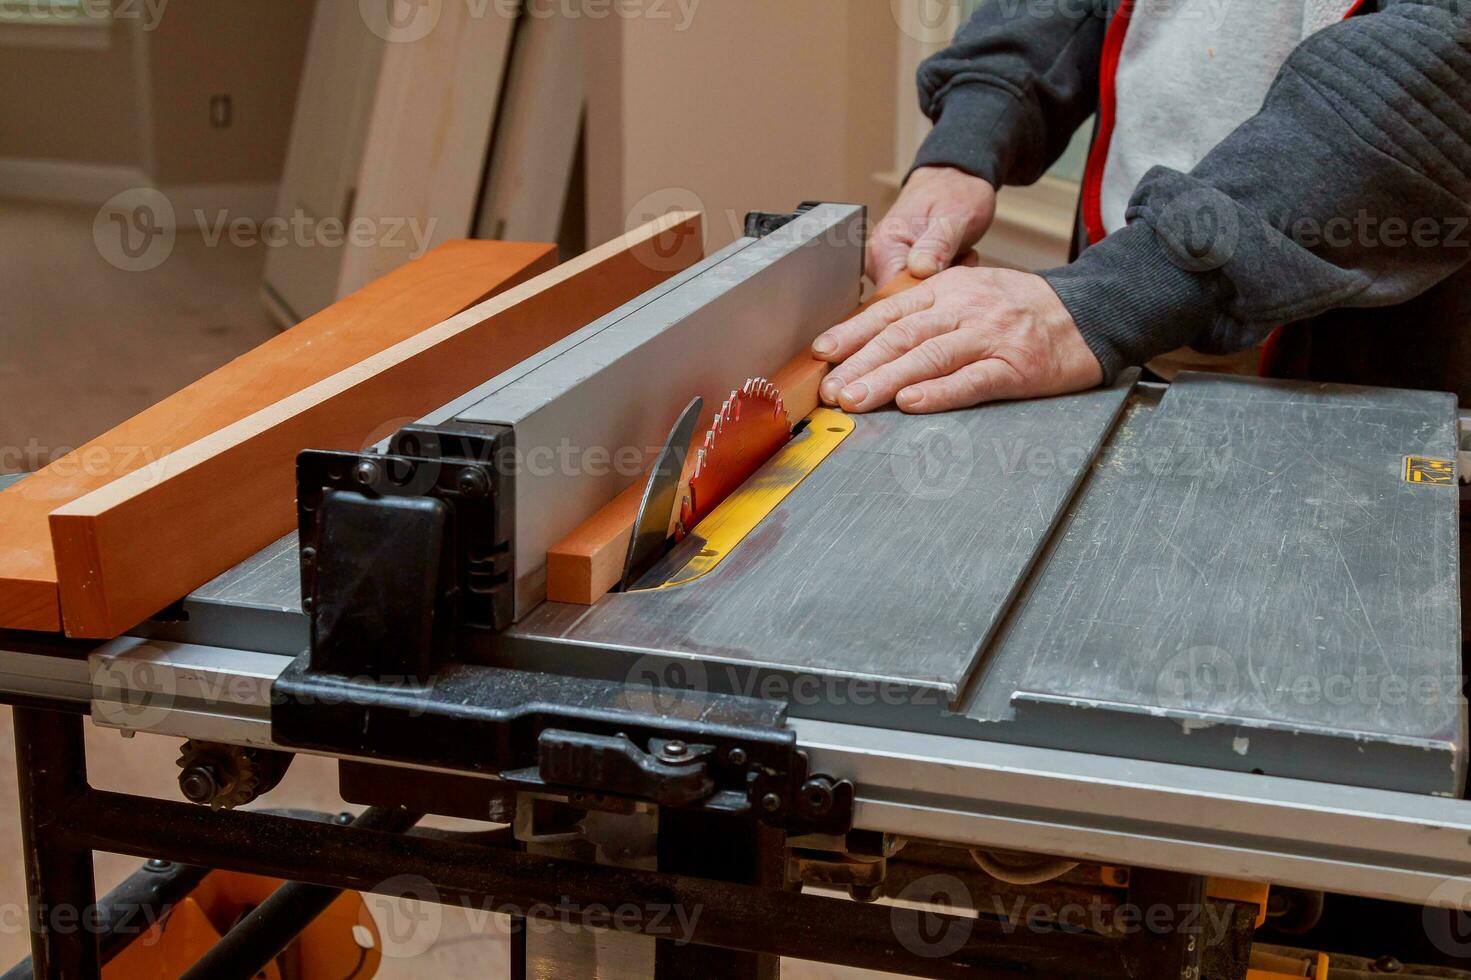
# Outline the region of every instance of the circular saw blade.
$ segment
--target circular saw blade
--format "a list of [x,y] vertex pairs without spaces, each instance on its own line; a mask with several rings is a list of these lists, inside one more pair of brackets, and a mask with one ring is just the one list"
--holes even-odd
[[725,400],[697,450],[688,490],[681,503],[677,537],[683,537],[751,475],[791,438],[791,426],[779,389],[764,377],[748,381]]

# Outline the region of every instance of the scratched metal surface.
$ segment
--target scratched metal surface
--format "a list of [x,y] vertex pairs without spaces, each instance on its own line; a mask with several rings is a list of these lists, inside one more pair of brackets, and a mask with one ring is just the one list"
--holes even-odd
[[[1109,392],[919,420],[888,413],[861,418],[858,429],[715,574],[669,593],[609,597],[593,608],[546,604],[492,645],[490,655],[504,665],[647,681],[651,668],[663,682],[791,697],[791,715],[1422,793],[1457,794],[1465,774],[1465,710],[1456,685],[1460,670],[1457,489],[1404,483],[1405,455],[1455,458],[1455,408],[1449,396],[1185,375],[1157,405],[1147,393],[1133,398],[1070,502],[1067,490],[1124,396]],[[201,589],[185,603],[187,623],[149,625],[161,637],[291,654],[306,646],[293,535]],[[857,696],[858,684],[877,677],[931,698]],[[793,679],[819,675],[851,683],[846,688],[793,686]]]
[[1407,454],[1455,460],[1457,408],[1450,395],[1197,376],[1178,380],[1157,408],[1137,408],[1118,430],[979,666],[968,691],[965,714],[990,729],[1020,724],[1025,741],[1131,745],[1123,754],[1184,756],[1242,769],[1302,768],[1311,753],[1323,779],[1331,762],[1361,769],[1354,779],[1433,792],[1456,792],[1464,774],[1465,708],[1461,696],[1457,486],[1412,485],[1403,478]]
[[189,599],[194,602],[227,600],[236,605],[293,611],[300,611],[300,569],[297,532],[292,532],[272,545],[198,589]]
[[1128,397],[1128,383],[1112,389],[927,418],[890,411],[860,417],[854,432],[716,569],[698,581],[669,589],[612,595],[591,609],[546,603],[511,631],[516,638],[560,644],[668,652],[721,661],[858,678],[892,680],[940,691],[946,704],[957,696],[984,642],[1005,610],[1060,512]]

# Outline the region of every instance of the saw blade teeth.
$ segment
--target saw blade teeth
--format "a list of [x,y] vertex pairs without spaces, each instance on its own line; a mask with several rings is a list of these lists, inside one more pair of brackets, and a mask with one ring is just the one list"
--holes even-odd
[[791,426],[785,402],[778,385],[765,376],[748,377],[737,389],[732,389],[715,414],[696,453],[688,493],[681,501],[677,538],[686,535],[791,437]]

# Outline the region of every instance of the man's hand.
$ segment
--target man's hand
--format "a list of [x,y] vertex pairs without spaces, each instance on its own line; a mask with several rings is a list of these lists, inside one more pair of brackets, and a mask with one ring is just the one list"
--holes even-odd
[[924,167],[913,172],[893,207],[871,234],[866,255],[866,273],[874,283],[882,285],[906,270],[918,278],[929,278],[951,265],[957,256],[973,247],[990,227],[996,211],[996,190],[989,182],[947,167]]
[[812,350],[819,358],[837,364],[822,385],[821,398],[850,412],[868,412],[894,401],[904,412],[920,414],[963,408],[984,402],[1047,396],[1089,389],[1102,382],[1102,368],[1050,284],[1039,276],[1002,269],[954,268],[878,304],[815,339]]

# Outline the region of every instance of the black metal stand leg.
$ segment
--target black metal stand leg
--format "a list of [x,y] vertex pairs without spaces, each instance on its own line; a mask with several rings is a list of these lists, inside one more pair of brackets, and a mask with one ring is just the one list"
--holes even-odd
[[1205,879],[1199,876],[1137,868],[1131,874],[1130,899],[1142,916],[1142,927],[1129,938],[1139,969],[1138,976],[1163,980],[1201,980],[1205,949],[1204,911],[1205,901]]
[[[104,967],[142,936],[180,901],[194,891],[208,873],[206,869],[153,859],[146,863],[101,899],[98,904],[98,939],[100,959]],[[0,980],[33,980],[32,960],[28,957],[0,976]]]
[[527,958],[527,944],[526,919],[521,916],[511,916],[509,936],[510,952],[508,974],[509,980],[526,980],[528,963]]
[[[726,881],[780,887],[783,874],[780,835],[751,819],[664,808],[660,814],[658,834],[658,863],[660,871]],[[780,972],[780,957],[662,941],[656,947],[656,980],[702,977],[712,980],[776,980]],[[718,914],[718,910],[701,910],[707,914]]]
[[32,942],[32,967],[37,980],[89,980],[100,975],[92,851],[53,831],[54,822],[66,813],[68,807],[85,795],[87,789],[86,762],[81,716],[17,706],[13,712],[21,823]]

